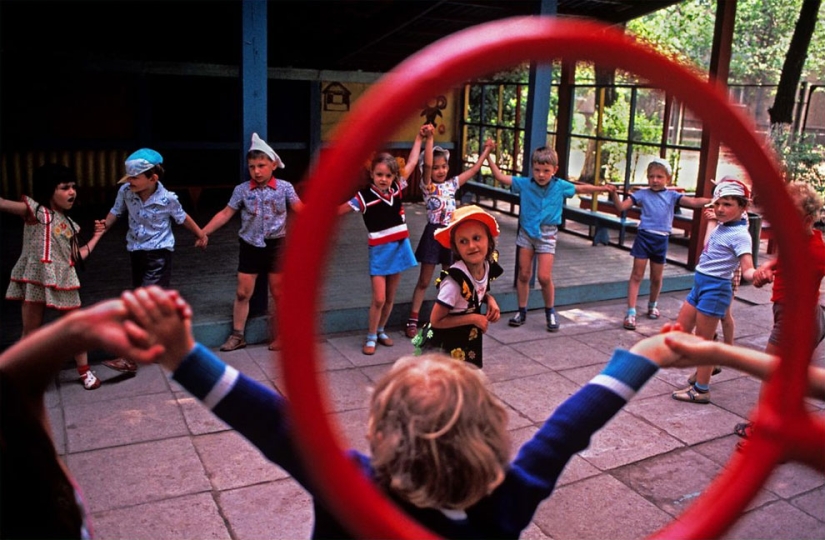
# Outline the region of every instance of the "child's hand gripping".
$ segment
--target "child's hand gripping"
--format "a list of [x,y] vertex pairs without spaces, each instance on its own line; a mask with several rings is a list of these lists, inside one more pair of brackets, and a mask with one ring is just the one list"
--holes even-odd
[[169,370],[174,371],[195,345],[194,337],[191,332],[191,307],[182,299],[177,291],[168,291],[156,286],[123,292],[122,299],[128,309],[132,319],[144,330],[150,343],[159,349],[155,360]]

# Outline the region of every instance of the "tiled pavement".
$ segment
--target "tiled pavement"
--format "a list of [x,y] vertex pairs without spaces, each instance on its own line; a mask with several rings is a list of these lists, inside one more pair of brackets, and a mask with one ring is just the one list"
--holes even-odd
[[[312,519],[310,499],[282,470],[264,460],[257,451],[153,366],[142,367],[134,378],[125,378],[100,365],[95,368],[105,382],[97,391],[86,391],[77,383],[74,369],[64,370],[46,397],[58,448],[86,495],[98,539],[308,538]],[[648,536],[679,516],[725,466],[739,439],[732,432],[734,424],[745,419],[758,400],[759,382],[729,369],[713,378],[713,404],[704,407],[672,401],[670,391],[682,386],[690,370],[661,371],[567,468],[555,493],[539,509],[523,537],[534,539],[636,539]],[[511,329],[504,321],[492,325],[485,339],[485,370],[495,392],[510,409],[514,449],[532,435],[551,410],[599,371],[615,346],[629,346],[644,335],[656,332],[661,323],[675,318],[685,292],[669,292],[661,299],[662,321],[641,318],[636,332],[621,329],[622,299],[561,307],[561,332],[550,334],[544,330],[542,312],[531,311],[525,326]],[[801,465],[791,463],[780,466],[725,538],[825,539],[825,476]],[[350,445],[366,451],[365,434],[367,389],[399,355],[411,353],[412,347],[398,329],[394,348],[380,347],[374,356],[361,355],[361,331],[324,335],[321,347],[333,418]],[[769,292],[743,286],[735,305],[738,343],[756,348],[764,347],[771,319]],[[280,372],[266,346],[252,346],[219,356],[246,374],[276,388],[283,388]],[[816,362],[824,366],[825,353],[819,349]],[[810,404],[824,414],[822,404]]]

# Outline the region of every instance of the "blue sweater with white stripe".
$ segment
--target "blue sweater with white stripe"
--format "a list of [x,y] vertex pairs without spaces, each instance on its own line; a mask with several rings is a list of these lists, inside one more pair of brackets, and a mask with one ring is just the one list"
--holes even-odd
[[[530,523],[539,504],[550,496],[560,475],[572,456],[588,447],[592,435],[607,423],[659,368],[645,357],[617,349],[603,371],[558,407],[533,437],[521,447],[506,474],[505,480],[488,496],[466,510],[466,516],[449,516],[437,509],[421,509],[389,496],[414,519],[440,536],[447,538],[517,538]],[[319,501],[295,446],[284,398],[269,388],[247,377],[224,363],[207,348],[198,344],[173,374],[174,379],[211,409],[220,418],[256,446],[269,460],[283,468],[313,496],[315,503],[315,521],[312,538],[348,538],[352,537]],[[352,450],[351,455],[368,477],[375,478],[369,457]]]

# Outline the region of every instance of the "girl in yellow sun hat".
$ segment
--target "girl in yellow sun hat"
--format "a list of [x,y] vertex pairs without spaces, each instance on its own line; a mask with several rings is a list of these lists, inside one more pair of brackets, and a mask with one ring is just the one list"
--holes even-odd
[[[493,216],[477,206],[471,205],[457,209],[450,224],[435,231],[434,237],[441,245],[452,249],[455,262],[437,281],[438,295],[430,316],[430,322],[423,327],[413,340],[418,354],[423,350],[440,349],[454,358],[469,362],[482,368],[482,335],[486,332],[489,323],[498,321],[500,317],[500,307],[489,292],[491,282],[504,272],[497,262],[497,253],[495,249],[495,239],[499,234],[499,227]],[[482,305],[486,305],[486,310],[482,313]]]

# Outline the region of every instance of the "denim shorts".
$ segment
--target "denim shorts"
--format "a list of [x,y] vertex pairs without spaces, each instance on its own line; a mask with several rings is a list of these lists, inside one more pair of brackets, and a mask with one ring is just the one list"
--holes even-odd
[[665,264],[668,247],[668,235],[663,235],[643,230],[639,230],[632,246],[630,253],[631,256],[637,259],[649,259],[652,263]]
[[531,237],[526,234],[523,228],[519,227],[516,242],[517,247],[532,249],[535,253],[550,254],[555,254],[556,250],[556,240],[558,231],[558,227],[553,225],[542,225],[540,230],[541,232],[541,237],[537,239]]
[[694,278],[694,285],[687,297],[686,301],[697,309],[702,314],[719,319],[723,318],[733,299],[732,283],[730,279],[720,278],[696,272]]

